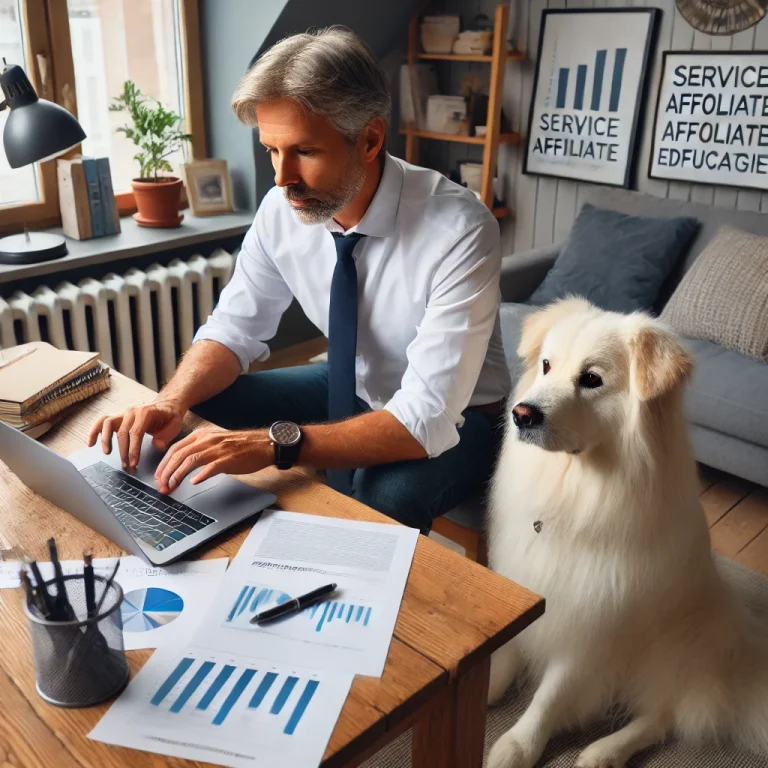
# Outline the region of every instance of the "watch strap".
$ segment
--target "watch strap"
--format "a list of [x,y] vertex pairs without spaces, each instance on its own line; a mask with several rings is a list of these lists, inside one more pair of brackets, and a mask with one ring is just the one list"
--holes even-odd
[[277,468],[282,470],[291,469],[298,459],[301,442],[291,446],[285,446],[275,443],[275,463]]

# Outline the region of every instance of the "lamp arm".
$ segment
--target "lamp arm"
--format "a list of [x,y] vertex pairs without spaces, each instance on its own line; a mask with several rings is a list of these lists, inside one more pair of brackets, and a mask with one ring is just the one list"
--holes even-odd
[[0,112],[1,112],[8,108],[8,106],[7,101],[3,100],[5,101],[0,102]]

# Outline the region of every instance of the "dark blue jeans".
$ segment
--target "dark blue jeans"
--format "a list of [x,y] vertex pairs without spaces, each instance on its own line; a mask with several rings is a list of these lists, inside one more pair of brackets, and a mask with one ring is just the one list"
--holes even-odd
[[[468,498],[484,491],[493,469],[502,435],[502,416],[469,409],[464,413],[465,423],[459,430],[460,443],[436,458],[400,462],[359,469],[354,474],[352,497],[408,526],[428,532],[434,519]],[[302,425],[328,421],[327,405],[328,401],[327,367],[324,363],[241,375],[228,389],[192,409],[199,416],[226,429],[264,428],[279,420],[290,420]],[[360,402],[361,413],[368,409],[365,403]]]

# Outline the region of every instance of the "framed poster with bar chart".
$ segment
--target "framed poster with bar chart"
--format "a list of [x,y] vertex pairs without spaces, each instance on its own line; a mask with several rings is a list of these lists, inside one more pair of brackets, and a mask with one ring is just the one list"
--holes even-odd
[[528,137],[522,172],[622,187],[632,186],[637,132],[646,98],[649,62],[653,53],[660,13],[656,8],[608,8],[604,9],[543,10],[535,77],[529,114]]

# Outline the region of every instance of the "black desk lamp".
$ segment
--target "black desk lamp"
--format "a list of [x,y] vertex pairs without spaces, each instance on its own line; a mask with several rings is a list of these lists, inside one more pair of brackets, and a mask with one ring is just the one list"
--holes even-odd
[[[7,64],[3,58],[5,67],[0,75],[0,84],[5,100],[0,103],[0,112],[7,108],[11,110],[4,128],[3,141],[6,156],[11,168],[22,167],[36,162],[53,159],[80,143],[86,138],[85,132],[72,114],[58,105],[38,97],[32,85],[21,67]],[[11,264],[27,264],[51,260],[67,254],[66,240],[61,236],[38,232],[28,233],[0,238],[0,263]]]

